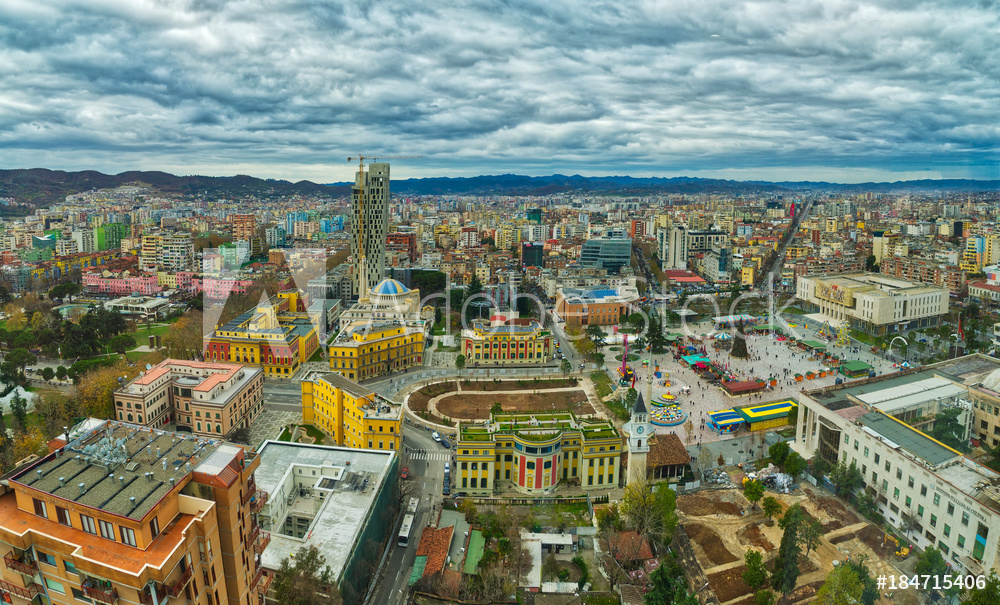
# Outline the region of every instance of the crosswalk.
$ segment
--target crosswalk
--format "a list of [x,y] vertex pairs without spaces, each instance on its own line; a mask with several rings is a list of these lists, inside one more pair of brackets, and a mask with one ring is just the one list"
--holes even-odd
[[451,455],[446,452],[422,452],[411,451],[409,455],[409,459],[414,460],[443,461],[447,461],[451,459]]

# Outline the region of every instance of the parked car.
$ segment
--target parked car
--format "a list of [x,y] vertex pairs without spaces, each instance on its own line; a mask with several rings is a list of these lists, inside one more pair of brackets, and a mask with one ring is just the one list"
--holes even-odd
[[442,440],[438,432],[437,433],[436,431],[432,433],[432,437],[435,441],[440,442]]
[[441,442],[442,446],[447,449],[451,449],[451,444],[449,440],[447,439],[442,439]]
[[449,462],[445,462],[444,469],[445,469],[445,473],[448,474],[450,471],[450,464]]
[[400,477],[403,479],[407,479],[409,470],[408,467],[403,467]]
[[443,485],[443,489],[442,491],[443,495],[447,496],[450,495],[450,485],[446,483],[446,484]]

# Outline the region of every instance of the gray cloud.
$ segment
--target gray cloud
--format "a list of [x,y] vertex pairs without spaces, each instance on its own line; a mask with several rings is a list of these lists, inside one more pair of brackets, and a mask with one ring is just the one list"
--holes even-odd
[[425,159],[393,168],[396,175],[579,172],[593,174],[678,174],[759,168],[759,178],[800,173],[803,179],[836,167],[848,180],[853,169],[868,180],[872,170],[937,172],[944,176],[998,178],[1000,63],[998,13],[992,4],[794,0],[733,3],[717,0],[630,3],[514,0],[437,3],[396,0],[369,2],[158,0],[56,0],[42,4],[11,0],[0,5],[0,161],[8,167],[96,168],[108,171],[158,167],[184,173],[229,174],[237,171],[290,179],[345,180],[351,172],[341,159],[359,151],[424,155]]

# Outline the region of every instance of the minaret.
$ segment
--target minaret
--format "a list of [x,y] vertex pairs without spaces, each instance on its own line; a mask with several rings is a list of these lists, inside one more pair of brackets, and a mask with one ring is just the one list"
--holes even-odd
[[648,444],[648,439],[650,435],[650,428],[648,424],[648,413],[642,393],[639,393],[634,407],[631,413],[631,419],[628,426],[629,434],[628,485],[646,482],[646,460],[649,449]]

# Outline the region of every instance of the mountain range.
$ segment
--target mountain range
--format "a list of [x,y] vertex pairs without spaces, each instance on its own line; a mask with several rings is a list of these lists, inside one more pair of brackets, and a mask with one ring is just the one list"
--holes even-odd
[[[646,195],[718,193],[723,194],[798,194],[811,191],[846,193],[871,191],[876,193],[945,191],[954,192],[977,192],[1000,191],[1000,180],[947,179],[851,184],[804,181],[793,182],[741,181],[687,177],[670,178],[617,176],[595,177],[555,175],[536,177],[511,174],[453,178],[441,177],[392,180],[392,193],[418,195],[545,195],[564,193],[641,196]],[[229,177],[179,176],[157,171],[132,171],[111,175],[95,171],[70,172],[45,169],[0,170],[0,195],[34,207],[43,207],[63,199],[69,194],[130,184],[145,184],[164,192],[219,197],[293,195],[328,195],[334,197],[349,195],[351,182],[320,184],[305,180],[294,182],[241,175]]]

